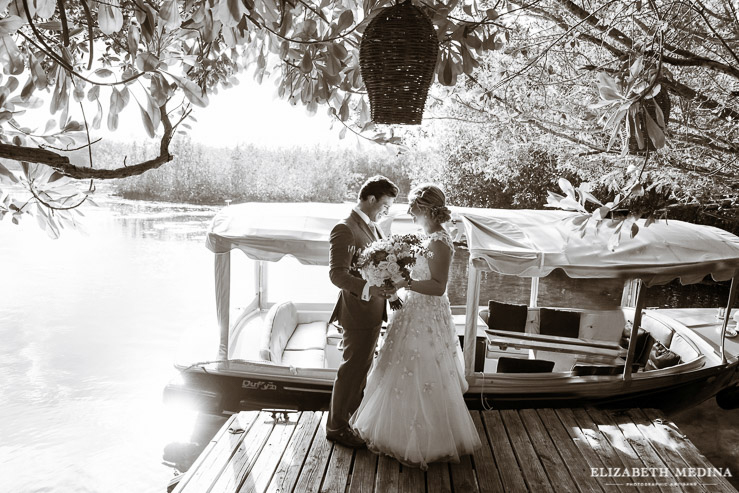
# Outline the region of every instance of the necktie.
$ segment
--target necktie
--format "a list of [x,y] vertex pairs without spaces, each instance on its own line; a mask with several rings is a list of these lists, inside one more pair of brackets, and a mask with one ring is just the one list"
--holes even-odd
[[370,222],[371,227],[375,235],[378,240],[383,238],[382,233],[381,235],[380,229],[377,224],[378,223],[372,222]]

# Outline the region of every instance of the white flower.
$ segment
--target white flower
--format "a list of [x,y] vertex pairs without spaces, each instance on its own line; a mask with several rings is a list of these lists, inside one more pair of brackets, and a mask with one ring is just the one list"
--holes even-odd
[[393,283],[397,283],[401,282],[404,279],[403,276],[399,273],[392,275],[391,279]]
[[381,270],[387,270],[388,268],[389,263],[386,261],[380,261],[377,265],[376,267]]
[[386,259],[387,261],[393,264],[397,263],[398,259],[396,255],[392,253],[388,255]]
[[388,273],[390,273],[392,275],[397,273],[400,272],[400,268],[397,263],[390,263],[387,268]]

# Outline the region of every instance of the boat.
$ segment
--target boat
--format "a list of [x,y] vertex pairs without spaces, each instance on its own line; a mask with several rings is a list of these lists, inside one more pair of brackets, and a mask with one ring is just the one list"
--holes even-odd
[[[655,407],[669,413],[688,408],[714,396],[727,409],[739,407],[739,339],[730,314],[736,299],[739,268],[739,237],[720,229],[677,221],[637,222],[638,235],[625,234],[617,246],[612,240],[624,223],[613,219],[585,221],[581,214],[557,210],[509,210],[452,207],[452,221],[447,225],[459,252],[465,251],[466,303],[452,306],[460,344],[457,348],[470,387],[464,397],[470,409],[545,407]],[[214,253],[215,315],[212,327],[193,327],[184,337],[175,364],[177,375],[164,389],[164,402],[185,405],[206,413],[225,414],[248,410],[327,410],[342,349],[340,327],[327,323],[339,290],[328,282],[329,233],[335,224],[349,213],[353,204],[289,203],[247,203],[223,207],[214,217],[206,234],[206,247]],[[683,284],[698,283],[709,275],[716,281],[731,281],[727,306],[714,308],[646,307],[645,293],[649,287],[678,280]],[[578,295],[566,306],[538,306],[540,282],[555,271],[587,283],[606,279],[618,286],[620,302],[594,308],[585,306]],[[489,272],[528,282],[529,296],[526,303],[480,299],[481,285]],[[405,234],[417,231],[403,204],[395,204],[379,224],[386,234]]]

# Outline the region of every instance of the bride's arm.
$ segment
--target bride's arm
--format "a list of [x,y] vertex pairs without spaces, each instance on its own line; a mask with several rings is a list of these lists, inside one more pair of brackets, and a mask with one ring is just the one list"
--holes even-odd
[[452,256],[452,252],[446,244],[441,241],[435,240],[430,242],[429,249],[432,254],[428,261],[430,271],[431,279],[427,280],[412,280],[410,287],[405,287],[412,291],[427,295],[436,296],[441,296],[445,293]]

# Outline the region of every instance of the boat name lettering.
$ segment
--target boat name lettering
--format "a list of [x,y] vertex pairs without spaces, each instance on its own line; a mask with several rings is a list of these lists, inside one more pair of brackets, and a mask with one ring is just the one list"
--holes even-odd
[[250,389],[263,390],[277,390],[276,384],[272,382],[258,381],[247,380],[243,380],[242,384],[242,388]]

